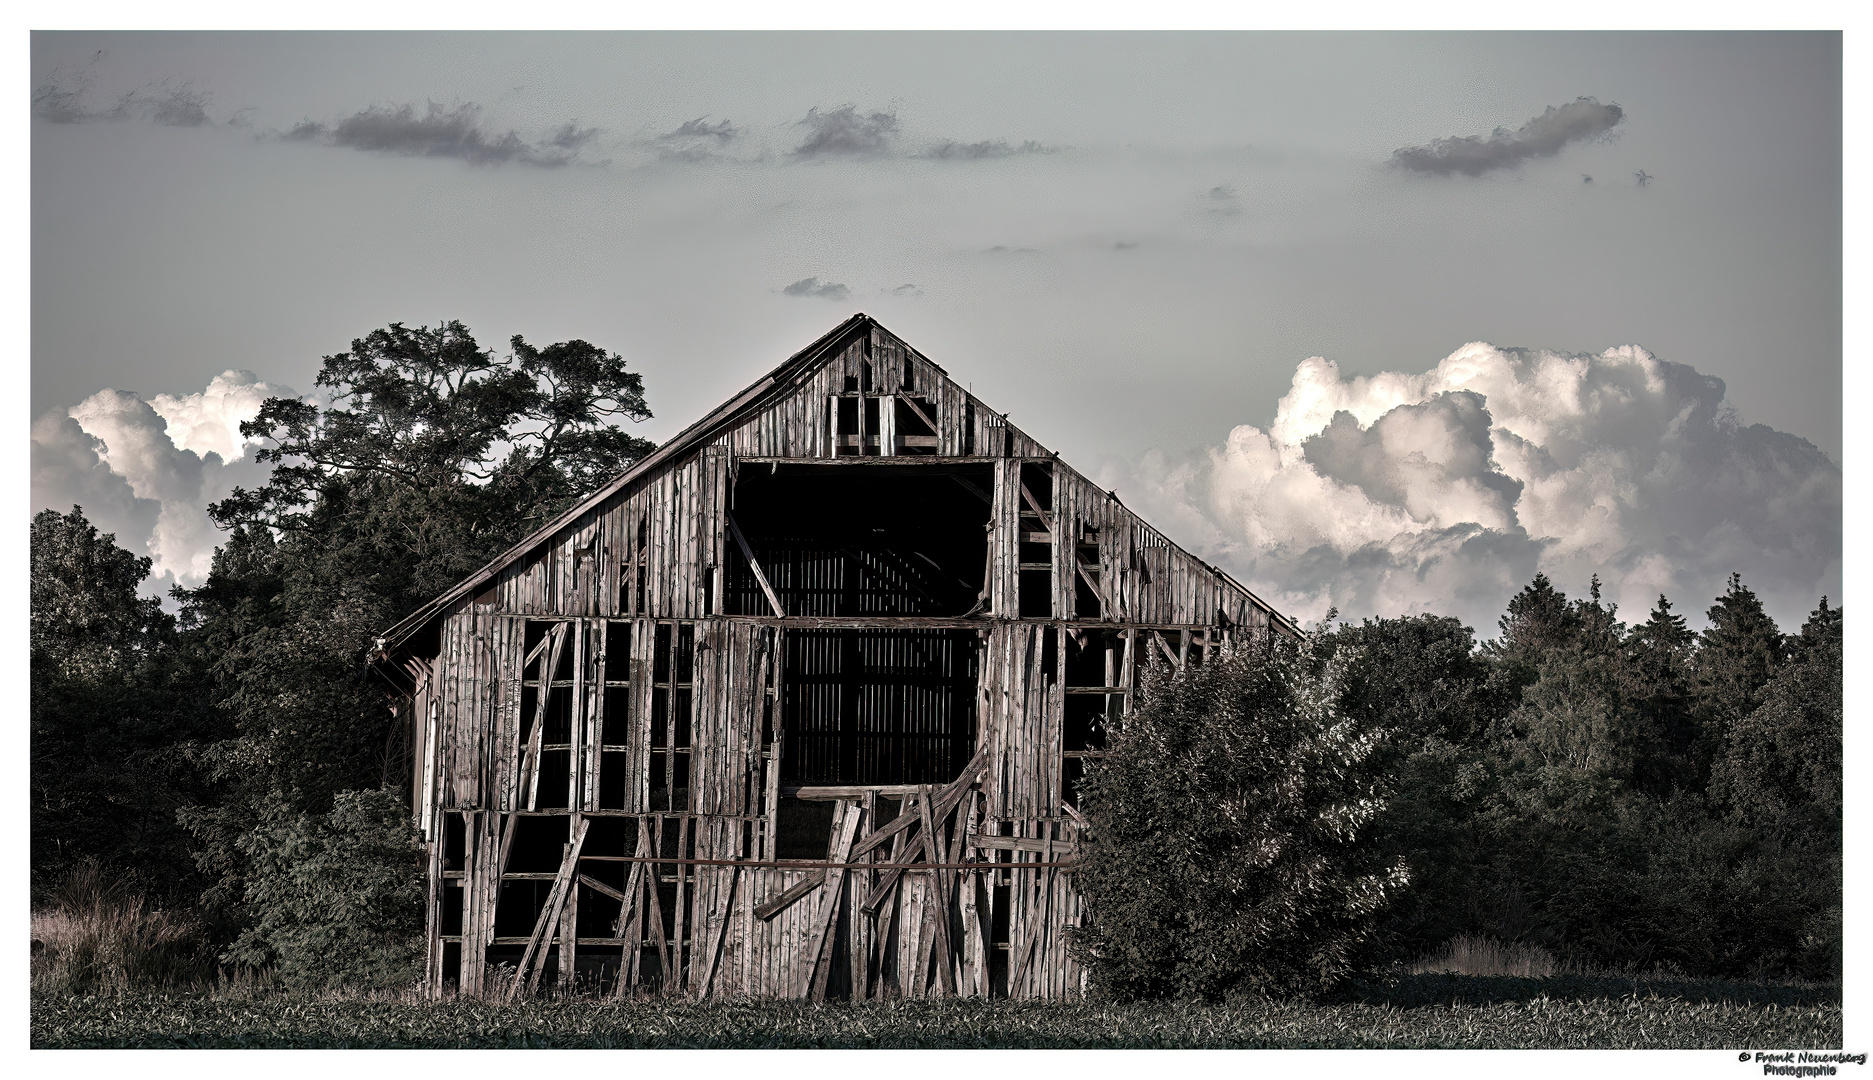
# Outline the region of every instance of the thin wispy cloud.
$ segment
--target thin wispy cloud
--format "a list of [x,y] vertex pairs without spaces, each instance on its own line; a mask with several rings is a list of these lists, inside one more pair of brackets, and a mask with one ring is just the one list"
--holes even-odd
[[1444,176],[1460,173],[1476,177],[1493,170],[1516,168],[1529,159],[1555,156],[1569,144],[1605,137],[1624,120],[1624,110],[1617,104],[1601,104],[1593,97],[1583,97],[1560,107],[1551,106],[1513,131],[1499,127],[1489,137],[1471,136],[1441,138],[1424,145],[1406,147],[1393,151],[1392,164],[1411,171]]
[[953,140],[944,140],[926,150],[919,156],[939,160],[986,160],[1038,154],[1050,154],[1056,152],[1056,148],[1046,146],[1034,140],[1027,140],[1015,145],[1005,140],[990,140],[966,143]]
[[706,116],[686,121],[673,130],[656,136],[648,141],[658,156],[667,160],[696,162],[723,160],[726,151],[744,135],[744,131],[725,118],[711,124]]
[[162,81],[122,94],[107,107],[91,103],[90,79],[82,77],[69,84],[56,76],[32,90],[32,116],[54,123],[66,124],[105,120],[143,120],[163,126],[198,127],[214,123],[206,111],[211,97],[188,82]]
[[706,116],[686,121],[675,130],[658,137],[658,141],[667,142],[688,142],[694,140],[711,140],[721,144],[729,143],[740,135],[742,131],[727,119],[723,119],[713,124],[708,123]]
[[850,296],[850,290],[847,285],[830,281],[823,281],[816,276],[799,280],[785,287],[781,291],[784,295],[798,297],[814,297],[832,300],[844,300]]
[[807,137],[792,152],[800,158],[881,156],[887,152],[898,133],[899,125],[895,112],[858,113],[855,106],[849,104],[825,113],[814,106],[797,125],[808,128]]
[[447,108],[432,101],[421,114],[410,104],[372,106],[330,124],[311,120],[303,121],[282,137],[289,141],[299,141],[369,152],[402,156],[451,158],[477,165],[513,162],[544,167],[569,165],[598,129],[581,127],[571,121],[539,143],[529,142],[512,129],[498,134],[483,124],[480,106],[470,101]]
[[889,295],[897,297],[920,297],[924,295],[920,287],[914,284],[907,283],[884,291]]

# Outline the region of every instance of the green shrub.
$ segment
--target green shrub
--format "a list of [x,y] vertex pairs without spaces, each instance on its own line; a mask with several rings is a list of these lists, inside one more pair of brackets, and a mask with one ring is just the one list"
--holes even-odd
[[363,988],[403,985],[417,977],[422,948],[424,886],[419,841],[400,795],[390,789],[339,792],[328,814],[306,814],[277,803],[238,843],[251,866],[245,890],[245,906],[252,920],[225,958],[248,968],[276,967],[281,985],[298,990],[343,986]]
[[1088,772],[1080,802],[1092,828],[1077,876],[1087,899],[1087,918],[1075,941],[1096,989],[1122,999],[1153,997],[1218,999],[1245,994],[1283,995],[1323,991],[1346,976],[1377,912],[1407,879],[1403,863],[1382,866],[1363,829],[1385,804],[1371,761],[1382,737],[1341,714],[1336,703],[1355,650],[1343,649],[1321,662],[1309,645],[1282,640],[1239,647],[1172,678],[1157,670],[1147,679],[1139,706],[1109,735],[1107,756]]

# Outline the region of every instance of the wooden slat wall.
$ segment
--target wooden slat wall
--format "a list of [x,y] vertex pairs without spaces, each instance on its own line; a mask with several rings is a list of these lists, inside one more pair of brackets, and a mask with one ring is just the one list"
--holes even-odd
[[[744,458],[826,459],[836,450],[830,405],[854,379],[863,393],[884,397],[879,426],[889,431],[890,394],[915,394],[937,424],[938,454],[993,463],[990,610],[982,625],[977,731],[990,756],[978,789],[943,827],[1045,843],[1053,853],[1014,852],[1017,863],[1067,858],[1077,840],[1060,802],[1066,620],[1099,620],[1126,629],[1133,663],[1116,676],[1126,687],[1158,651],[1151,635],[1162,631],[1173,652],[1195,654],[1228,636],[1272,633],[1266,606],[1142,521],[1112,495],[1056,459],[901,340],[873,327],[693,451],[663,463],[545,539],[530,557],[500,572],[486,591],[442,619],[432,671],[411,705],[433,786],[425,836],[440,846],[445,814],[463,815],[461,984],[480,988],[499,891],[501,832],[527,799],[519,784],[523,737],[533,719],[521,711],[526,620],[576,620],[567,638],[576,680],[570,808],[593,815],[626,814],[688,838],[688,852],[699,858],[772,858],[776,791],[763,759],[763,709],[769,682],[778,680],[783,630],[769,622],[721,616],[725,526],[737,465]],[[927,916],[942,891],[957,993],[988,994],[992,956],[1006,943],[1011,995],[1060,997],[1082,991],[1085,974],[1067,953],[1062,928],[1078,922],[1082,904],[1070,873],[1014,869],[1003,902],[985,873],[906,874],[874,919],[856,911],[882,873],[852,872],[834,894],[819,888],[765,921],[753,909],[810,874],[810,870],[746,867],[686,868],[671,926],[682,926],[682,990],[784,997],[799,993],[811,962],[802,952],[826,921],[825,902],[841,904],[832,932],[848,947],[829,984],[854,992],[940,993],[941,978],[924,987],[917,970],[935,925]],[[653,815],[649,803],[651,667],[657,620],[692,621],[696,638],[689,806]],[[1054,571],[1052,619],[1019,619],[1020,481],[1023,460],[1051,464]],[[630,622],[631,656],[613,660],[631,679],[625,760],[602,760],[606,618]],[[1097,610],[1081,610],[1078,541],[1095,534]],[[601,766],[628,768],[622,811],[599,808]],[[1008,942],[990,941],[997,902],[1007,903]],[[457,895],[443,886],[440,855],[431,858],[432,896]],[[442,963],[431,957],[431,989],[441,989]],[[872,827],[876,798],[865,807],[859,836]],[[1025,962],[1013,955],[1031,941]]]

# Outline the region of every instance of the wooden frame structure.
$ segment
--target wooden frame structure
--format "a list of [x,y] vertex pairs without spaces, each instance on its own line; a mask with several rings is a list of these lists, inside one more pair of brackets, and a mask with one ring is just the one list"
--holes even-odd
[[520,996],[551,982],[710,996],[1074,995],[1084,982],[1063,934],[1082,913],[1071,870],[1081,823],[1072,792],[1085,760],[1099,755],[1104,723],[1127,708],[1144,665],[1197,663],[1234,636],[1294,632],[1293,625],[1227,575],[1177,547],[870,318],[857,314],[675,438],[602,490],[384,634],[374,662],[398,684],[414,747],[412,803],[429,852],[427,986],[432,993]]

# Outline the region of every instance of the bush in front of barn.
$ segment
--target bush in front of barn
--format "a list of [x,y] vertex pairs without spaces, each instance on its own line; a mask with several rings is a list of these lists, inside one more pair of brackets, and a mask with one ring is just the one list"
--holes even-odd
[[1215,1000],[1244,996],[1322,993],[1348,977],[1375,915],[1408,879],[1403,862],[1386,863],[1364,830],[1385,805],[1375,758],[1384,734],[1340,712],[1337,704],[1354,650],[1320,657],[1311,643],[1280,639],[1239,645],[1176,676],[1159,667],[1145,682],[1139,705],[1108,736],[1107,755],[1087,771],[1079,802],[1091,826],[1077,874],[1088,912],[1074,944],[1097,992],[1121,999],[1164,997]]

